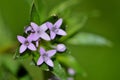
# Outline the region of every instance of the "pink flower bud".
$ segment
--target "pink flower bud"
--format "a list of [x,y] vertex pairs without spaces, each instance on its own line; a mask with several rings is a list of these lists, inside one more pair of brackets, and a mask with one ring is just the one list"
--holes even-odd
[[60,52],[64,52],[66,50],[66,46],[63,44],[59,44],[56,46],[56,50]]
[[71,76],[75,75],[75,71],[71,68],[70,69],[69,67],[68,72]]

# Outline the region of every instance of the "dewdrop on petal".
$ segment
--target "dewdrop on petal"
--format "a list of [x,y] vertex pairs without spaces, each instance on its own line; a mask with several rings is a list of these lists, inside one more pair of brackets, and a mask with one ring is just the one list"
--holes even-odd
[[64,52],[66,50],[66,46],[63,44],[59,44],[56,46],[56,50],[59,52]]

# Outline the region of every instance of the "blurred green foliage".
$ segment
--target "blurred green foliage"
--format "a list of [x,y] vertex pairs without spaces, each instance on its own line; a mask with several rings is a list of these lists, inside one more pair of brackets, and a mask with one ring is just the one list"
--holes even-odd
[[[86,75],[81,77],[77,76],[77,80],[81,79],[82,80],[119,80],[120,78],[119,79],[120,72],[119,74],[120,68],[119,70],[120,64],[119,65],[120,57],[120,40],[119,36],[120,32],[119,22],[120,16],[120,9],[119,11],[120,5],[120,1],[116,0],[87,0],[39,0],[35,0],[36,4],[36,6],[39,6],[37,10],[40,14],[38,15],[42,17],[40,21],[42,22],[48,18],[55,13],[61,17],[68,23],[68,27],[74,28],[69,30],[70,31],[77,28],[74,27],[80,27],[79,33],[80,32],[89,33],[91,33],[87,35],[95,34],[100,35],[106,38],[111,41],[112,41],[113,45],[112,47],[108,47],[104,46],[104,47],[93,45],[83,45],[77,46],[79,45],[69,45],[69,50],[71,50],[71,54],[77,59],[79,63],[86,73]],[[14,51],[14,47],[16,46],[17,39],[16,41],[16,35],[24,33],[23,32],[23,30],[25,26],[29,24],[30,18],[31,13],[30,15],[31,10],[32,0],[5,0],[1,0],[0,3],[0,37],[1,35],[0,42],[0,79],[8,80],[12,80],[14,79],[17,80],[15,76],[11,75],[10,79],[1,78],[1,76],[5,77],[6,73],[9,74],[9,71],[4,70],[1,66],[2,65],[7,66],[5,67],[10,67],[11,69],[7,68],[12,71],[11,65],[7,63],[15,63],[11,61],[10,60],[13,59],[11,55]],[[40,76],[41,72],[42,71],[33,66],[28,66],[29,60],[22,63],[27,70],[34,79],[35,80],[41,79],[42,76]],[[87,20],[81,28],[81,19],[82,21],[81,16],[83,17],[83,16],[87,17]],[[89,38],[85,38],[86,43],[90,42]],[[16,68],[13,69],[17,69],[13,64],[12,66]],[[83,35],[79,37],[84,37],[84,35]],[[92,40],[93,39],[96,41],[93,36]],[[4,60],[2,59],[3,57],[4,55]],[[6,63],[6,64],[2,64],[2,63]],[[100,39],[98,40],[101,40],[101,36]],[[7,58],[11,59],[9,60]],[[102,39],[104,42],[103,38]]]

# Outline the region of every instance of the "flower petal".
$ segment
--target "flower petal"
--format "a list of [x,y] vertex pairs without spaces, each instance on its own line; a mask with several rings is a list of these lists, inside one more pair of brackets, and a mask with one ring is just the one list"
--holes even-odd
[[35,44],[30,43],[28,47],[30,50],[35,51],[36,49],[37,48],[33,45]]
[[31,26],[35,31],[39,28],[37,24],[33,22],[31,22]]
[[27,49],[27,46],[26,46],[22,44],[20,47],[19,52],[22,53]]
[[40,46],[39,45],[39,40],[37,40],[36,43],[36,47]]
[[33,37],[34,36],[30,35],[34,33],[31,33],[27,38],[28,41],[31,42],[33,41]]
[[35,33],[31,33],[29,36],[29,38],[33,38],[31,39],[29,39],[35,41],[39,39],[39,36]]
[[45,22],[44,24],[43,24],[39,27],[42,31],[46,31],[48,28]]
[[44,62],[50,66],[50,67],[54,67],[54,65],[51,59],[49,59],[46,61]]
[[42,57],[40,55],[40,57],[37,62],[37,65],[40,65],[44,62]]
[[40,47],[40,51],[39,51],[41,55],[45,54],[46,52],[44,48]]
[[49,35],[47,33],[43,32],[44,33],[41,33],[40,37],[45,40],[49,41],[50,39]]
[[57,50],[50,50],[46,52],[50,58],[51,57],[54,55],[55,55],[56,51]]
[[52,40],[56,37],[56,33],[55,33],[52,31],[50,31],[50,36]]
[[17,40],[18,39],[20,43],[24,43],[24,42],[26,39],[22,36],[17,36]]
[[60,35],[64,35],[64,36],[68,34],[63,30],[61,29],[60,28],[56,34]]
[[62,23],[62,18],[59,19],[59,21],[58,19],[54,25],[56,28],[60,28],[60,27]]
[[53,26],[54,25],[50,22],[46,22],[47,27],[51,30]]
[[25,27],[25,32],[27,35],[28,31],[32,31],[32,30],[31,26],[27,26],[29,27]]

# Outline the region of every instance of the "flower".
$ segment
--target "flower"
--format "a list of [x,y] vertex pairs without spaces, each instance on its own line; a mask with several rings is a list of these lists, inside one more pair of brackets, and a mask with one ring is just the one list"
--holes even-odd
[[49,41],[50,39],[49,35],[45,32],[48,28],[46,25],[46,23],[42,24],[40,27],[36,24],[32,22],[31,23],[31,27],[33,28],[34,32],[29,35],[30,36],[32,37],[34,41],[36,41],[40,38],[44,39],[45,40]]
[[40,65],[44,62],[51,67],[54,67],[54,65],[51,59],[51,58],[54,54],[55,56],[56,50],[50,50],[46,52],[44,48],[41,47],[39,52],[40,52],[41,55],[37,62],[37,65]]
[[64,30],[60,29],[60,27],[62,23],[62,19],[61,18],[54,23],[56,24],[52,24],[51,22],[46,22],[46,24],[50,30],[50,36],[52,40],[56,37],[56,33],[57,35],[61,35],[65,36],[66,34],[66,32]]
[[31,38],[29,36],[26,38],[25,38],[22,36],[17,36],[18,41],[23,44],[20,46],[19,52],[22,53],[28,48],[29,49],[33,51],[37,50],[36,49],[36,48],[32,42]]
[[56,50],[60,52],[64,52],[66,50],[66,46],[63,44],[59,44],[56,46]]

